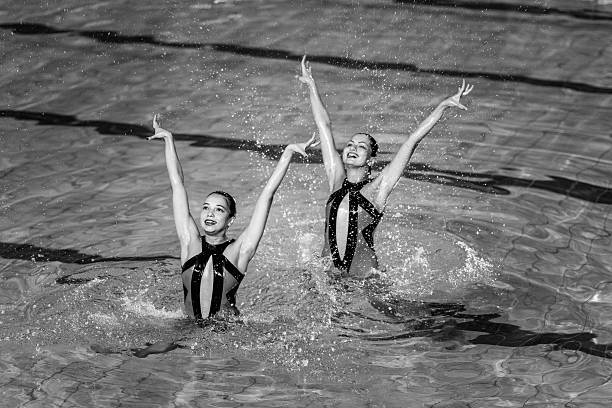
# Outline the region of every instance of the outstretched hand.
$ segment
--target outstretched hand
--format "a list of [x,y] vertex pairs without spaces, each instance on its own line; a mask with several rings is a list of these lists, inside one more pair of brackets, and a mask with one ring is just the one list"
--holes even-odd
[[310,65],[306,62],[306,55],[304,55],[301,62],[301,75],[296,76],[301,82],[306,84],[310,86],[314,85],[314,79],[312,76],[311,69]]
[[306,149],[317,146],[320,142],[315,131],[312,136],[308,141],[303,143],[299,143],[293,144],[288,145],[286,149],[300,154],[304,157],[307,157]]
[[158,114],[154,114],[153,119],[153,126],[155,133],[154,135],[147,137],[147,140],[160,139],[165,139],[173,136],[172,135],[169,131],[168,131],[164,129],[160,126],[160,119]]
[[474,86],[465,83],[465,80],[463,80],[461,85],[458,90],[456,94],[446,99],[443,103],[446,106],[454,106],[467,111],[467,107],[460,103],[460,98],[469,94],[473,90]]

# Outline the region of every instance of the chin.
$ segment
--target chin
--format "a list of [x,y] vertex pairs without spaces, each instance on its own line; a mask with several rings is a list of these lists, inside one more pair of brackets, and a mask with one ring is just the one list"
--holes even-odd
[[223,231],[224,228],[220,228],[219,225],[210,226],[204,225],[202,225],[202,227],[203,231],[207,234],[214,235],[219,233]]
[[361,162],[357,159],[348,159],[343,163],[347,166],[354,167],[362,167],[366,166],[366,163]]

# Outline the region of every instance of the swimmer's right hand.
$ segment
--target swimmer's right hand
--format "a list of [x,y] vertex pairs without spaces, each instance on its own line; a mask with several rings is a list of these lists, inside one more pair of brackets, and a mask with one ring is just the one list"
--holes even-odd
[[147,137],[147,140],[172,138],[172,134],[168,131],[164,129],[160,126],[160,119],[158,114],[154,114],[153,119],[153,126],[155,133],[154,135]]
[[459,108],[463,110],[467,110],[467,107],[460,102],[461,97],[469,94],[473,90],[474,86],[472,85],[466,84],[465,80],[462,80],[462,85],[458,88],[458,92],[454,95],[444,100],[441,104],[443,107],[449,106],[454,106]]

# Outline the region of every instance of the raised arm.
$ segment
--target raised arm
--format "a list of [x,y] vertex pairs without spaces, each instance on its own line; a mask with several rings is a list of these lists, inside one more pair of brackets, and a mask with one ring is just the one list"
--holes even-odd
[[160,127],[158,116],[154,115],[153,121],[154,135],[147,138],[148,140],[157,139],[163,139],[165,143],[165,159],[172,190],[173,212],[176,230],[179,238],[181,250],[181,261],[182,265],[190,255],[199,252],[201,243],[198,228],[190,213],[188,203],[188,197],[183,182],[183,175],[181,166],[176,152],[173,135],[168,131]]
[[345,176],[345,170],[341,158],[336,149],[331,126],[331,122],[327,110],[323,104],[315,82],[311,72],[311,68],[306,62],[306,56],[304,56],[301,63],[301,75],[297,78],[308,86],[312,112],[318,129],[321,142],[321,147],[324,164],[329,183],[330,192],[334,191],[341,186]]
[[264,232],[265,227],[275,192],[276,192],[287,171],[294,152],[307,156],[306,149],[317,144],[316,135],[314,134],[306,143],[291,144],[286,147],[277,164],[272,174],[265,185],[256,202],[255,207],[248,226],[236,241],[240,246],[239,269],[245,270],[248,263],[254,255]]
[[474,86],[466,85],[464,80],[457,93],[441,102],[427,118],[421,122],[417,129],[411,133],[389,164],[383,169],[377,178],[378,186],[374,204],[379,208],[384,208],[387,198],[397,183],[406,166],[411,158],[418,144],[429,132],[441,117],[446,108],[451,107],[457,107],[464,110],[468,109],[464,105],[460,103],[460,97],[469,94],[472,90]]

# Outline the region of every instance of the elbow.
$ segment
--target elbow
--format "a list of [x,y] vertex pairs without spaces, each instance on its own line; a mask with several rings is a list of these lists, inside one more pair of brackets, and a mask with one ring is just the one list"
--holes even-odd
[[176,177],[178,178],[172,178],[170,179],[170,183],[172,190],[184,190],[184,186],[183,179],[180,177]]
[[257,200],[255,204],[254,214],[268,214],[272,205],[275,190],[271,191],[270,192],[266,187],[261,193]]

